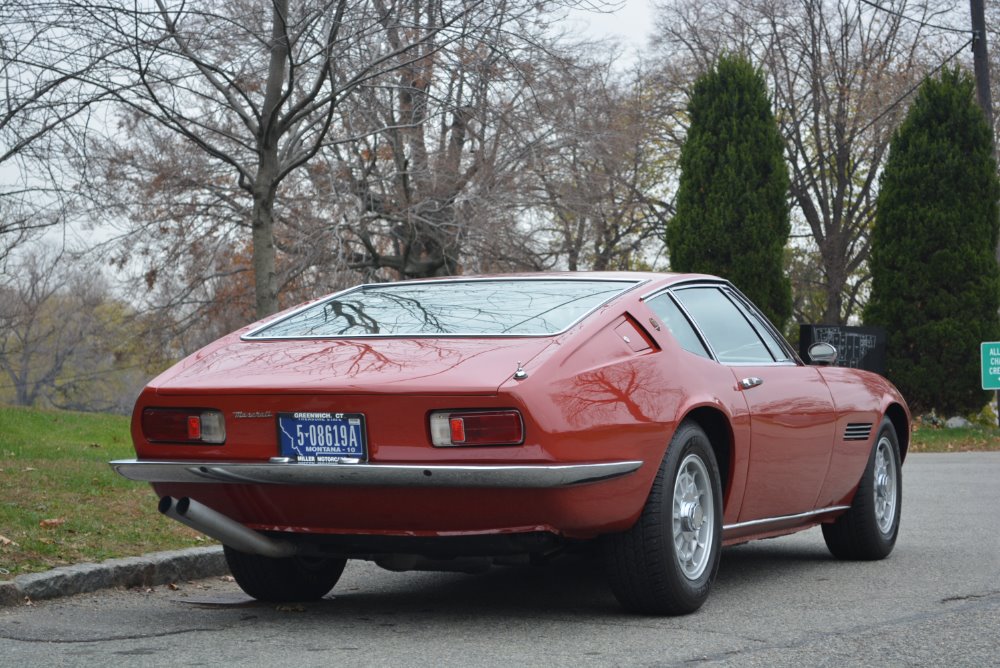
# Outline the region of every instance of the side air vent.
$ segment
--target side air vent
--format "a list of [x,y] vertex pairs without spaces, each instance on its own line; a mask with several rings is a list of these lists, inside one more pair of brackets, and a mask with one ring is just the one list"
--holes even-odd
[[873,425],[870,423],[849,423],[845,429],[844,440],[851,441],[864,441],[869,439]]

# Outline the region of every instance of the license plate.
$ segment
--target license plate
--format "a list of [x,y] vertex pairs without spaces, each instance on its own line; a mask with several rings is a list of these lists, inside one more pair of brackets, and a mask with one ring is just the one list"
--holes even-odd
[[295,458],[298,462],[337,462],[345,459],[366,460],[366,435],[364,415],[359,413],[304,413],[278,413],[278,419],[280,451],[282,456]]

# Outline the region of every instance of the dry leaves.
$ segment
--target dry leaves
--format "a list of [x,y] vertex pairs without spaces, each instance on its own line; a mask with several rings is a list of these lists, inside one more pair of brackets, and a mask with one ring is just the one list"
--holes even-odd
[[50,519],[44,519],[39,522],[39,526],[43,528],[52,528],[57,527],[65,523],[65,518],[52,518]]
[[12,540],[0,534],[0,547],[4,547],[11,546],[17,547],[19,545]]

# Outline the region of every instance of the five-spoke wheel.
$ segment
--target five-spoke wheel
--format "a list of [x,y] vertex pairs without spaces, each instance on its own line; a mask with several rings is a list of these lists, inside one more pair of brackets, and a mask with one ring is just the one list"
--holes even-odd
[[827,545],[833,555],[841,559],[874,560],[884,558],[891,553],[898,535],[901,505],[901,460],[897,436],[892,422],[885,418],[880,426],[867,466],[860,482],[850,509],[833,523],[823,524],[823,534]]
[[627,610],[648,614],[685,614],[697,610],[705,601],[718,567],[721,544],[722,509],[720,477],[714,452],[706,434],[695,422],[687,421],[679,425],[666,452],[641,515],[633,527],[624,532],[607,536],[604,543],[611,585],[616,597]]
[[697,455],[689,454],[681,464],[674,484],[673,507],[673,539],[678,563],[685,576],[691,580],[697,580],[704,572],[709,563],[715,529],[714,499],[711,481],[705,462]]

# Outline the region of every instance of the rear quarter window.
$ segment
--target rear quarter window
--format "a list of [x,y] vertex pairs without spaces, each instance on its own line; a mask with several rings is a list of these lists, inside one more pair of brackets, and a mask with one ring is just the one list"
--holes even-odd
[[706,358],[711,358],[709,353],[693,327],[681,310],[668,294],[663,294],[648,301],[648,305],[664,323],[668,329],[684,350]]

